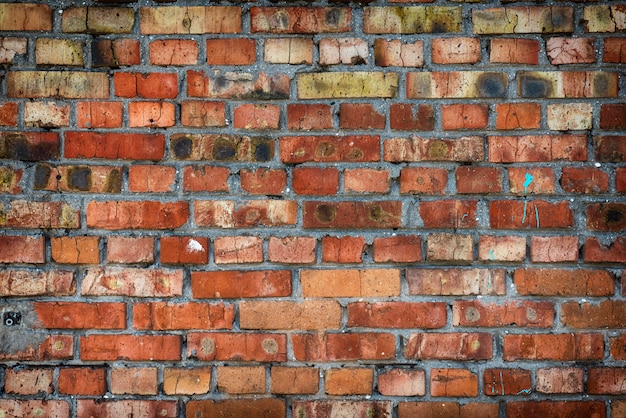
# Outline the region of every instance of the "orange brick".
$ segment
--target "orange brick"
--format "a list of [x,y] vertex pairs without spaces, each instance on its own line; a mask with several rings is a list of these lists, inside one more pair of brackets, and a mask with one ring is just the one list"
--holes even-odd
[[222,298],[226,299],[237,298],[278,297],[291,295],[291,272],[287,270],[269,270],[249,271],[222,270],[210,272],[191,272],[191,281],[192,293],[194,298]]
[[359,302],[348,304],[347,309],[348,318],[347,323],[347,327],[380,328],[417,328],[432,329],[444,327],[447,319],[446,304],[439,302],[379,302],[375,303]]
[[271,393],[276,394],[290,395],[305,394],[314,394],[318,392],[319,386],[319,379],[320,373],[318,368],[310,367],[291,367],[275,366],[271,368]]
[[131,102],[129,105],[129,125],[131,128],[136,127],[161,128],[170,127],[175,124],[175,108],[173,103],[159,102]]
[[17,126],[18,110],[18,102],[2,102],[0,105],[0,126]]
[[374,370],[370,368],[345,368],[343,369],[331,369],[326,371],[325,376],[325,392],[330,395],[358,395],[371,394],[373,389]]
[[292,339],[295,358],[300,361],[315,361],[319,362],[361,360],[389,360],[395,358],[395,337],[388,333],[319,333],[293,334]]
[[58,385],[59,393],[71,395],[102,396],[107,392],[106,372],[106,368],[74,367],[64,367],[59,370]]
[[406,275],[409,288],[409,294],[415,295],[504,295],[506,290],[505,287],[505,272],[501,269],[473,269],[446,268],[442,269],[408,269]]
[[603,358],[604,344],[602,334],[588,334],[578,333],[576,334],[510,334],[504,336],[503,353],[503,359],[507,361],[526,360],[581,361],[599,360]]
[[80,356],[81,360],[86,361],[113,361],[117,360],[134,361],[181,361],[181,348],[182,344],[181,337],[177,335],[131,335],[127,334],[105,335],[93,334],[80,338],[80,345],[81,349]]
[[372,104],[365,104],[341,103],[339,115],[340,128],[345,129],[384,129],[386,121],[385,115],[377,111]]
[[110,263],[120,263],[124,264],[141,263],[152,263],[154,260],[154,238],[150,237],[127,237],[109,236],[107,243],[107,261]]
[[520,129],[536,129],[540,127],[541,117],[541,107],[539,103],[500,103],[496,105],[496,128],[501,130]]
[[200,166],[185,166],[183,172],[183,190],[186,192],[228,192],[230,189],[228,182],[230,175],[230,169],[226,167],[221,167],[206,165],[202,165]]
[[588,269],[577,269],[573,270],[567,269],[519,268],[514,272],[514,283],[519,294],[524,295],[559,296],[612,296],[614,293],[614,280],[613,276],[609,271]]
[[312,104],[296,103],[287,105],[287,127],[291,130],[307,130],[305,131],[316,130],[331,129],[333,125],[332,107],[326,104]]
[[283,263],[309,264],[314,262],[316,258],[316,246],[317,242],[315,238],[311,237],[285,237],[281,238],[275,237],[270,237],[268,245],[268,260],[274,262]]
[[391,396],[425,396],[425,374],[424,370],[404,369],[398,368],[383,372],[379,372],[378,377],[378,390],[382,395]]
[[195,395],[208,393],[211,388],[211,377],[212,373],[210,367],[180,368],[174,368],[166,367],[163,373],[163,392],[168,395]]
[[347,263],[357,263],[362,261],[362,254],[365,247],[365,240],[361,237],[352,237],[348,236],[342,237],[336,237],[326,236],[322,238],[322,261],[326,262]]
[[254,39],[246,38],[227,38],[223,39],[210,39],[206,41],[207,64],[212,65],[252,65],[256,60],[256,44]]
[[36,395],[40,393],[45,394],[51,394],[53,390],[53,369],[27,369],[7,368],[5,377],[4,389],[6,393],[14,395]]
[[280,118],[280,107],[276,105],[260,104],[246,104],[237,106],[234,110],[234,127],[240,129],[254,129],[258,130],[277,129],[279,128]]
[[52,329],[124,329],[126,326],[126,306],[124,303],[102,302],[95,303],[79,302],[35,302],[33,308],[38,314],[41,327]]
[[158,369],[153,367],[147,368],[132,367],[134,368],[113,368],[111,371],[111,393],[117,394],[154,395],[158,394]]
[[393,236],[395,237],[383,238],[375,238],[373,243],[374,253],[374,262],[414,262],[422,260],[422,247],[421,238],[418,236]]
[[150,64],[155,65],[169,66],[188,65],[196,65],[198,62],[198,47],[197,42],[193,40],[173,39],[165,39],[150,42],[149,47],[149,56]]
[[77,102],[77,125],[81,128],[118,128],[122,126],[123,114],[122,102],[97,102],[93,101],[91,102]]
[[187,100],[181,102],[181,123],[183,126],[196,127],[215,127],[226,126],[225,111],[225,102],[200,101],[196,100]]
[[333,195],[337,193],[339,186],[339,171],[335,168],[300,167],[295,167],[292,172],[292,183],[294,191],[299,194],[324,195]]
[[259,169],[251,170],[243,169],[239,172],[242,189],[251,194],[272,195],[280,195],[284,190],[286,186],[287,176],[284,170],[279,169],[275,169],[257,168]]
[[196,236],[191,237],[169,236],[163,236],[160,241],[160,250],[161,262],[165,264],[206,264],[208,260],[209,243],[208,238]]
[[92,56],[92,65],[95,67],[113,67],[133,65],[139,65],[141,62],[140,44],[137,39],[123,38],[121,39],[102,39],[93,41],[91,50]]
[[453,104],[449,105],[442,105],[442,128],[445,130],[459,130],[484,129],[488,126],[488,117],[489,111],[487,105],[471,104]]
[[405,358],[412,359],[466,360],[482,360],[491,359],[493,355],[493,335],[488,333],[418,333],[416,334],[411,334],[409,338],[405,340],[403,351]]
[[205,361],[272,362],[285,362],[287,358],[287,345],[286,334],[264,333],[212,332],[208,333],[190,332],[187,337],[187,357]]
[[518,38],[497,38],[490,41],[490,63],[515,64],[527,64],[534,65],[538,64],[538,59],[540,47],[538,40]]
[[9,236],[5,235],[0,237],[0,263],[33,264],[41,264],[45,262],[45,241],[43,237],[27,236]]
[[253,366],[217,366],[217,389],[222,392],[229,394],[258,394],[266,392],[266,376],[265,367]]
[[396,296],[400,294],[400,272],[396,269],[364,269],[362,270],[351,269],[347,270],[302,270],[300,279],[302,287],[302,295],[305,297],[328,297],[332,298],[341,297],[371,297]]
[[461,369],[431,369],[430,387],[431,395],[435,397],[474,397],[478,395],[478,376],[469,370]]
[[480,40],[477,38],[464,38],[458,37],[456,38],[434,38],[432,42],[432,61],[436,64],[474,64],[481,60],[481,51]]
[[342,310],[337,301],[331,300],[306,300],[300,303],[289,301],[272,302],[260,301],[248,301],[240,303],[240,325],[241,329],[304,330],[313,329],[317,330],[336,329],[340,327]]
[[509,302],[503,305],[495,304],[488,304],[477,301],[455,301],[453,307],[453,323],[455,326],[474,327],[500,327],[507,326],[528,327],[549,328],[554,325],[555,311],[554,304],[547,302],[539,302],[525,301]]
[[534,236],[531,239],[531,249],[530,256],[532,262],[573,262],[577,261],[579,252],[578,237],[574,236],[544,237]]
[[67,237],[51,238],[52,258],[56,262],[64,264],[98,264],[100,260],[99,243],[100,241],[99,237],[87,237]]
[[132,192],[172,192],[175,186],[176,174],[176,168],[167,166],[147,165],[131,165],[129,169],[129,190]]
[[422,67],[424,63],[423,52],[423,41],[419,40],[412,43],[404,43],[400,40],[389,40],[378,38],[374,40],[374,51],[375,65],[385,67],[391,66],[408,67]]

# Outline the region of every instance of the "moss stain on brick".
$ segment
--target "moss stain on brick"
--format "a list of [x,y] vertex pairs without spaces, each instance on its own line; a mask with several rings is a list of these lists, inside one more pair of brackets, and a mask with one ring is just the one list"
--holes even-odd
[[105,192],[110,193],[121,193],[122,180],[121,169],[113,169],[108,175],[105,188]]
[[92,186],[92,173],[90,168],[85,166],[74,166],[67,169],[67,183],[69,188],[73,190],[80,191],[89,191]]

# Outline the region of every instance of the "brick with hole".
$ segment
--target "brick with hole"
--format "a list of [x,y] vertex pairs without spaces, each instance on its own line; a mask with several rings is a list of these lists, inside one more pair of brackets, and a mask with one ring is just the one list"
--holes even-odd
[[309,162],[375,162],[380,160],[380,138],[377,136],[330,136],[324,135],[322,136],[285,136],[280,138],[280,158],[283,163],[290,164],[295,164]]
[[444,194],[446,189],[448,172],[445,168],[425,167],[404,167],[400,173],[400,193],[428,194]]
[[389,228],[398,228],[402,226],[402,202],[394,200],[373,200],[369,201],[304,201],[303,224],[304,229],[321,228],[349,229],[354,228],[374,229]]
[[227,361],[268,362],[285,362],[287,358],[286,335],[273,333],[241,332],[213,332],[209,333],[199,332],[189,332],[187,339],[187,357],[205,361]]
[[607,244],[602,243],[595,237],[587,237],[583,249],[583,258],[586,262],[599,263],[605,262],[614,263],[623,263],[626,259],[626,236],[619,236]]
[[89,165],[54,165],[46,163],[40,163],[35,166],[33,190],[44,190],[62,192],[79,193],[83,192],[98,193],[120,193],[122,188],[123,172],[121,167]]
[[294,356],[297,360],[304,361],[326,362],[331,361],[372,360],[389,360],[395,358],[395,338],[392,334],[368,332],[364,333],[327,333],[304,333],[291,335],[294,352]]
[[164,102],[151,102],[143,101],[141,102],[133,102],[129,103],[129,126],[132,128],[139,128],[143,127],[148,128],[165,128],[174,126],[176,122],[176,111],[174,103]]
[[549,328],[554,326],[554,319],[556,315],[554,303],[548,302],[521,301],[498,304],[484,303],[480,301],[455,301],[453,305],[453,325],[467,327],[495,327],[512,326],[534,328]]

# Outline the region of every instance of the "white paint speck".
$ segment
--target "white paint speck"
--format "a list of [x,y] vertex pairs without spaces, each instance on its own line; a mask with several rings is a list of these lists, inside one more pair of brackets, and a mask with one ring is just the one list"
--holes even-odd
[[188,244],[187,246],[187,250],[191,252],[200,252],[204,250],[203,246],[197,241],[193,239],[191,239]]

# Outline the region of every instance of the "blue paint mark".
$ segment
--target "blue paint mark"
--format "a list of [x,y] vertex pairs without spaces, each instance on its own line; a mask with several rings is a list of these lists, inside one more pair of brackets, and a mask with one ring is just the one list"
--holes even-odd
[[524,224],[526,220],[527,210],[527,201],[524,201],[523,217],[521,223]]
[[502,371],[500,371],[500,375],[501,391],[501,395],[503,395],[505,394],[505,390],[504,385]]
[[525,175],[525,182],[523,183],[524,189],[524,195],[528,194],[527,193],[528,188],[534,179],[532,175],[530,173],[526,172]]
[[495,254],[493,249],[490,249],[489,252],[488,256],[491,261],[495,261]]
[[520,391],[516,394],[518,395],[523,394],[530,395],[531,391],[530,389],[524,389]]
[[539,216],[538,211],[538,209],[535,205],[535,211],[536,223],[536,227],[539,228],[540,226]]

